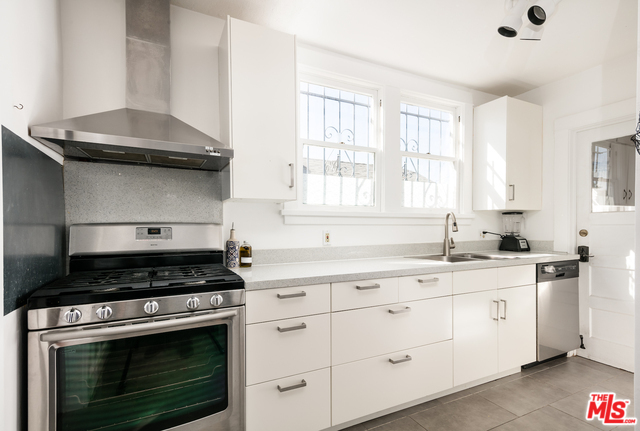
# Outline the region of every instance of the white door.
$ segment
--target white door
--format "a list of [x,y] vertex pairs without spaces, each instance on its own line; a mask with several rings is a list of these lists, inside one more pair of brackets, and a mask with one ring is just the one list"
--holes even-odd
[[589,246],[592,257],[589,263],[580,263],[580,327],[586,349],[579,349],[577,354],[609,365],[633,371],[634,355],[634,309],[635,281],[634,277],[635,247],[635,214],[633,209],[617,205],[603,205],[604,199],[597,197],[596,183],[601,191],[606,189],[607,177],[613,178],[614,173],[607,174],[607,164],[614,166],[615,160],[598,160],[599,172],[593,176],[592,143],[628,136],[636,129],[633,120],[607,126],[578,132],[576,142],[577,170],[576,186],[577,244]]
[[500,303],[500,319],[498,327],[498,371],[503,372],[536,361],[536,336],[537,332],[536,321],[536,305],[537,301],[536,288],[535,284],[498,290],[498,299]]

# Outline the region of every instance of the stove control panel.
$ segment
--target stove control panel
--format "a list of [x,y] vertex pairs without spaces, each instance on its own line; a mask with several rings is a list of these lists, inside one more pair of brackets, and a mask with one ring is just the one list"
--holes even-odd
[[172,239],[172,227],[136,227],[136,241],[145,241],[168,240]]

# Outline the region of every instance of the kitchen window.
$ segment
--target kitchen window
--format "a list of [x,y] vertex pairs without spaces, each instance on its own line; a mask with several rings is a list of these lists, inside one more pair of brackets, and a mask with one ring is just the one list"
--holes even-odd
[[300,82],[299,127],[302,146],[302,204],[307,205],[320,206],[374,208],[378,205],[376,180],[380,155],[376,137],[375,121],[377,113],[375,103],[377,96],[375,91],[364,89],[324,85],[305,80]]
[[402,192],[401,206],[407,208],[419,208],[435,210],[456,210],[458,206],[458,167],[459,169],[455,121],[457,117],[455,108],[439,108],[403,102],[400,106],[400,149],[402,168]]

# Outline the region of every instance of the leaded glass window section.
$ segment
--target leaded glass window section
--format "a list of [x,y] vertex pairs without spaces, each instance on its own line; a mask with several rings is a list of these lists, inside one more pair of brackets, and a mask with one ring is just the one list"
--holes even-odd
[[303,204],[314,205],[368,207],[375,206],[376,147],[374,129],[374,98],[370,95],[304,82],[300,82],[300,135],[303,145]]
[[456,148],[456,140],[454,124],[454,110],[449,111],[414,105],[402,102],[400,108],[401,129],[400,143],[402,159],[402,206],[409,208],[440,209],[457,209],[458,193],[458,162]]

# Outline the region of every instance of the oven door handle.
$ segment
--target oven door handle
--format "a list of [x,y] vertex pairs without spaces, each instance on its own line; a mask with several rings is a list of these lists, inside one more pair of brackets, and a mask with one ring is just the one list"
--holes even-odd
[[141,334],[167,328],[178,329],[183,326],[188,326],[199,323],[224,319],[238,315],[236,309],[228,311],[204,315],[175,319],[166,320],[144,324],[130,324],[119,326],[96,329],[88,329],[81,328],[70,331],[51,332],[45,333],[40,336],[41,341],[50,343],[95,337],[96,336],[108,336],[137,333]]

